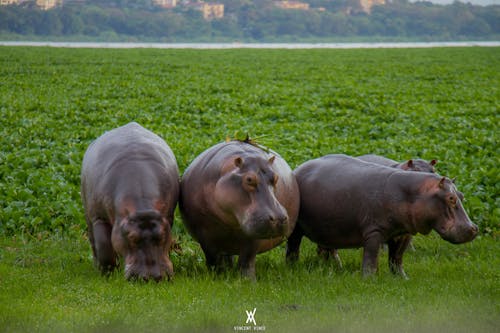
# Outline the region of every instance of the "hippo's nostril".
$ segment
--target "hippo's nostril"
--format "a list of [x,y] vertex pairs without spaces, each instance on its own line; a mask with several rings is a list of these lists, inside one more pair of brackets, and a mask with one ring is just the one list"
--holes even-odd
[[286,216],[282,216],[280,217],[278,222],[283,225],[288,223],[288,217]]

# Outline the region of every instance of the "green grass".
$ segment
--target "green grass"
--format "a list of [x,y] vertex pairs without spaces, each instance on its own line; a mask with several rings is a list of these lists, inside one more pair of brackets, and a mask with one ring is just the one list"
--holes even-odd
[[[379,332],[423,331],[494,332],[500,326],[499,241],[500,226],[499,117],[500,48],[381,49],[367,50],[110,50],[0,47],[0,266],[0,331],[219,331],[234,332],[233,326],[245,325],[246,311],[257,308],[256,321],[270,332],[304,331]],[[438,160],[438,172],[457,178],[458,188],[466,195],[464,205],[472,220],[479,224],[482,235],[470,244],[454,246],[433,235],[415,238],[416,251],[404,256],[408,282],[389,274],[386,252],[382,254],[379,275],[369,279],[360,278],[361,250],[341,250],[344,269],[317,260],[314,245],[306,240],[300,262],[292,267],[285,266],[283,246],[257,257],[257,284],[240,279],[236,270],[219,277],[207,272],[199,246],[188,237],[177,213],[173,232],[185,251],[181,254],[172,254],[176,276],[172,283],[127,283],[122,270],[105,279],[93,266],[79,193],[81,159],[88,144],[103,132],[134,120],[164,137],[176,155],[181,173],[200,152],[230,136],[250,134],[283,156],[293,168],[307,160],[329,153],[365,154],[374,152],[400,161],[413,157]]]
[[344,250],[340,252],[346,266],[341,270],[333,263],[325,263],[316,257],[313,244],[307,241],[303,249],[302,258],[297,265],[288,268],[284,261],[284,249],[280,247],[257,258],[258,281],[254,283],[239,278],[236,270],[217,277],[207,271],[202,261],[201,251],[191,243],[193,252],[172,256],[177,272],[172,283],[129,283],[124,280],[122,270],[107,278],[101,277],[93,265],[86,239],[62,238],[39,241],[24,241],[20,238],[2,240],[0,271],[0,326],[5,332],[20,331],[165,331],[233,331],[233,327],[245,325],[247,310],[257,309],[255,318],[258,326],[266,326],[266,331],[279,332],[311,330],[322,331],[363,332],[367,331],[394,332],[408,331],[495,332],[500,324],[500,275],[499,242],[487,237],[462,246],[454,246],[444,242],[436,236],[417,237],[414,242],[417,251],[406,254],[406,269],[410,277],[408,281],[392,276],[387,266],[387,253],[382,253],[380,271],[377,277],[362,279],[360,271],[361,252],[357,250]]

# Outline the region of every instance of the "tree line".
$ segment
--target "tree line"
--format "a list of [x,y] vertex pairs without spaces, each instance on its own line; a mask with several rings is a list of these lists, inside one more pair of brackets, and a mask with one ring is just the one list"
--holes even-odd
[[362,11],[358,0],[309,0],[310,10],[294,10],[277,8],[271,0],[223,0],[217,2],[225,4],[225,14],[223,19],[205,20],[201,12],[191,7],[179,6],[172,9],[164,9],[156,6],[152,0],[91,0],[74,2],[68,1],[61,6],[48,10],[40,10],[33,0],[17,5],[0,6],[0,35],[23,35],[44,38],[50,37],[73,38],[81,37],[99,40],[155,40],[165,42],[194,41],[261,41],[321,39],[351,37],[387,37],[405,39],[444,40],[483,39],[497,39],[500,34],[500,5],[478,6],[456,2],[450,5],[436,5],[429,2],[410,2],[406,0],[395,0],[379,6],[374,6],[369,14]]

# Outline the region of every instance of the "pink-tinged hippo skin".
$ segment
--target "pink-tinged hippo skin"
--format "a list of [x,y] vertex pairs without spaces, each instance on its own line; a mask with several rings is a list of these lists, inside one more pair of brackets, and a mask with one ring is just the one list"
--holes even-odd
[[434,159],[428,162],[422,159],[410,159],[404,162],[398,162],[387,158],[382,156],[371,154],[365,155],[356,157],[364,161],[395,168],[408,171],[426,172],[431,173],[436,173],[435,166],[437,164],[437,160]]
[[174,210],[177,204],[179,195],[179,173],[175,156],[162,138],[133,122],[107,132],[93,142],[88,148],[83,159],[81,177],[81,193],[88,230],[88,236],[92,247],[95,263],[104,274],[116,269],[118,256],[124,257],[125,277],[129,279],[154,280],[159,281],[173,276],[173,267],[169,255],[172,240],[171,229],[174,218]]
[[379,248],[383,243],[387,243],[389,248],[389,264],[391,271],[406,277],[402,262],[402,257],[407,245],[395,241],[400,235],[421,233],[425,235],[434,230],[444,239],[455,244],[472,241],[478,233],[478,227],[471,222],[461,203],[463,196],[450,179],[429,173],[404,171],[367,162],[344,155],[329,155],[301,164],[294,172],[300,189],[300,210],[296,228],[288,240],[287,249],[287,259],[293,261],[298,259],[301,239],[304,235],[323,248],[334,249],[364,247],[362,269],[364,276],[377,272]]
[[[434,159],[428,162],[422,159],[410,159],[404,162],[398,162],[382,156],[373,154],[368,154],[356,157],[364,161],[407,171],[425,172],[432,173],[436,173],[435,166],[438,161]],[[336,249],[325,249],[318,246],[317,254],[327,260],[330,257],[334,258],[338,265],[342,267],[341,260]],[[397,237],[393,241],[397,243],[397,247],[406,249],[411,243],[412,235],[408,234]]]
[[239,255],[238,265],[243,276],[255,279],[255,260],[257,254],[272,249],[285,240],[291,233],[295,226],[299,205],[299,192],[295,178],[288,164],[277,154],[272,151],[268,152],[248,142],[235,140],[218,144],[201,153],[186,170],[182,178],[179,205],[185,226],[194,239],[199,242],[206,258],[207,267],[222,270],[226,264],[231,264],[233,255]]

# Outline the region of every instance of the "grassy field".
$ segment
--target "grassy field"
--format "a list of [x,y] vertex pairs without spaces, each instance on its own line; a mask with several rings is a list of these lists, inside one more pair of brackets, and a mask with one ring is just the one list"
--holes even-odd
[[[235,327],[245,326],[246,312],[256,308],[256,326],[269,332],[312,331],[364,332],[371,331],[397,332],[410,331],[497,332],[500,325],[500,198],[499,155],[500,48],[385,49],[363,50],[109,50],[0,47],[0,331],[190,331],[212,331],[235,332]],[[454,247],[434,234],[415,237],[415,251],[404,256],[409,282],[392,276],[387,267],[387,253],[382,253],[380,272],[375,278],[361,279],[361,251],[343,250],[344,269],[317,259],[314,245],[306,240],[300,262],[289,268],[284,262],[284,246],[257,257],[257,283],[241,280],[235,271],[219,277],[207,272],[199,246],[188,237],[177,214],[173,233],[183,247],[183,254],[172,254],[176,276],[172,283],[126,283],[122,271],[103,279],[92,264],[79,193],[81,159],[88,144],[105,131],[134,120],[163,137],[175,152],[181,172],[200,152],[229,136],[243,136],[247,133],[282,155],[293,168],[307,160],[329,153],[363,154],[376,153],[398,160],[416,157],[438,160],[438,172],[457,178],[457,186],[466,196],[465,207],[473,221],[480,225],[481,235],[471,243]]]

